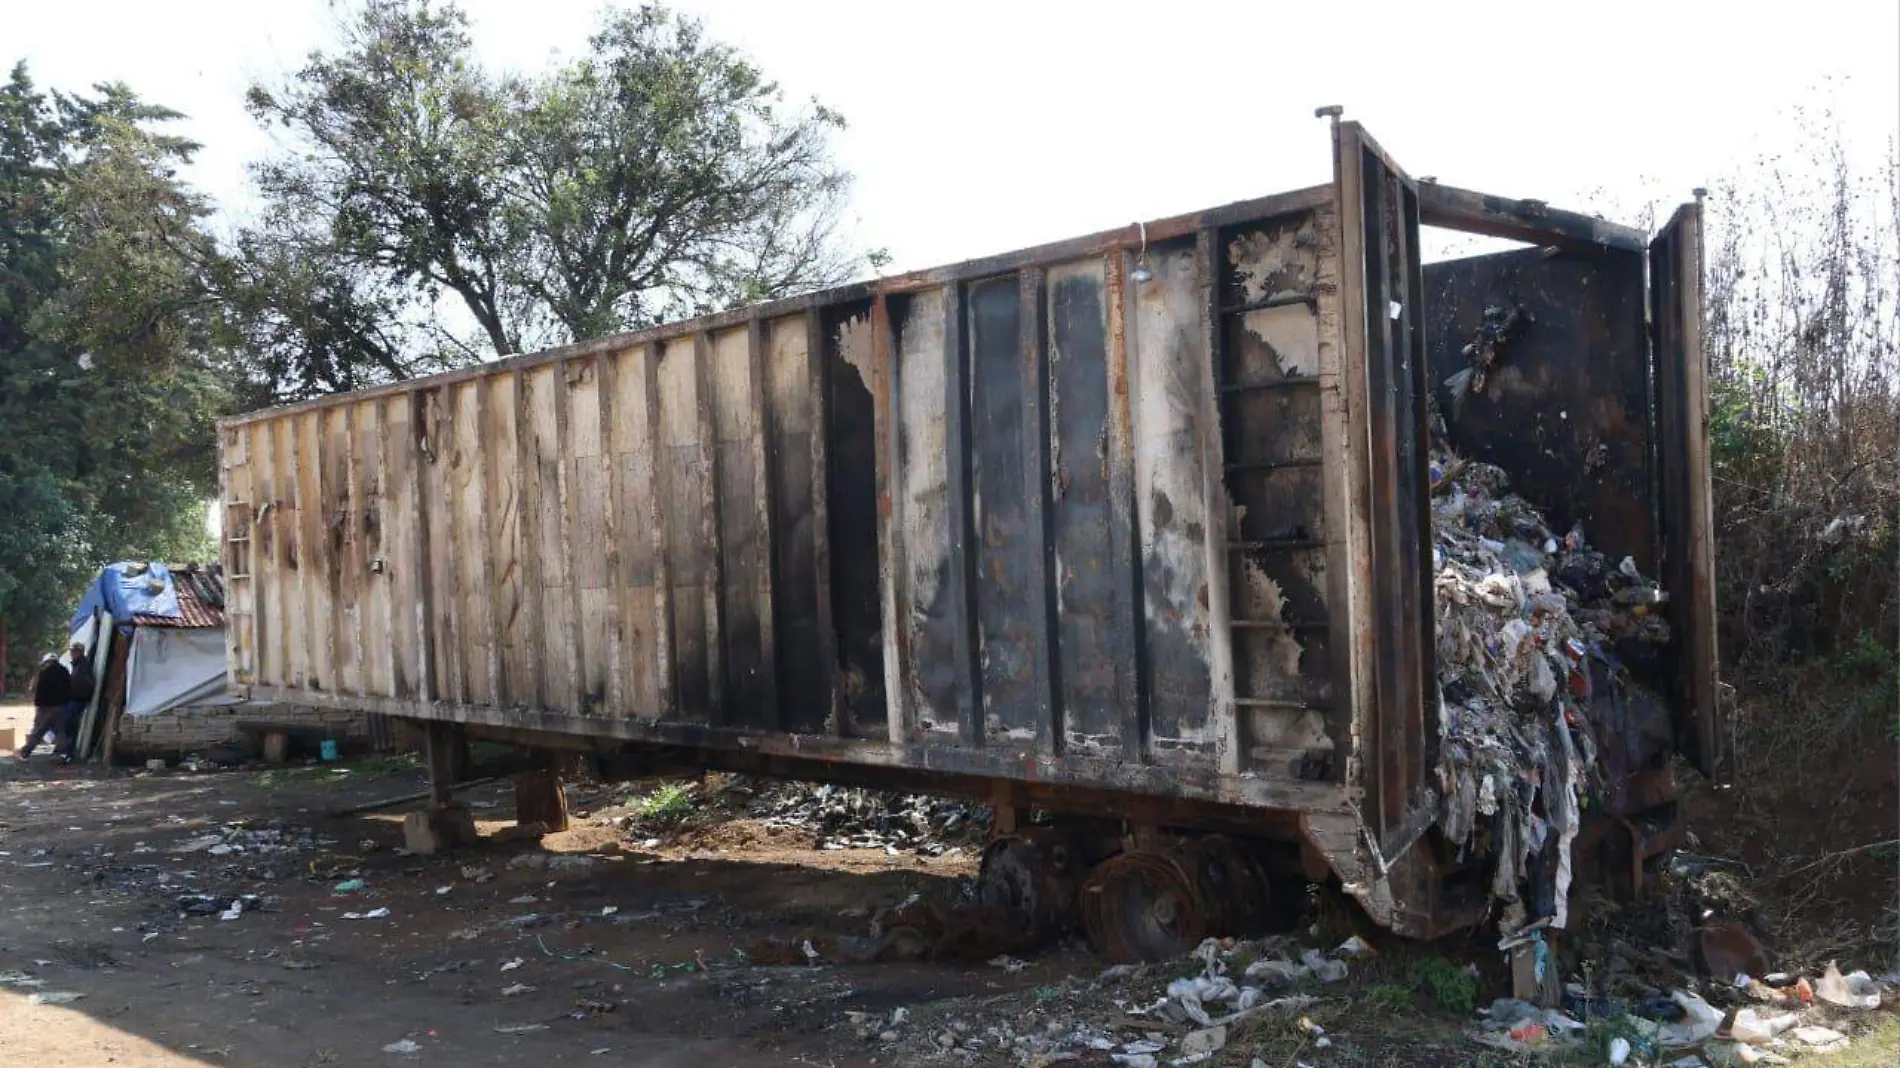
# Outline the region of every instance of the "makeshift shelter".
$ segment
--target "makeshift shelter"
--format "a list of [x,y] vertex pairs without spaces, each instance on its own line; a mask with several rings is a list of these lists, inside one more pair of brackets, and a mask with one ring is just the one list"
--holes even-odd
[[82,723],[79,742],[81,759],[97,756],[105,760],[180,754],[224,743],[244,742],[247,725],[266,724],[296,728],[346,744],[370,740],[370,727],[364,714],[246,700],[227,693],[225,589],[222,567],[124,562],[106,566],[88,589],[72,617],[73,641],[85,643],[92,654],[98,686],[94,702]]

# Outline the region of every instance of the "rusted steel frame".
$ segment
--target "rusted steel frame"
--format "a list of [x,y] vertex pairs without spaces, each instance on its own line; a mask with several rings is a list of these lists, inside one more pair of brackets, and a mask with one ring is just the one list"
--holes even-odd
[[663,342],[653,341],[639,346],[645,401],[643,437],[650,458],[646,499],[648,513],[644,518],[652,543],[656,662],[658,703],[656,718],[668,719],[679,715],[679,671],[674,634],[674,587],[672,554],[665,515],[671,467],[670,453],[663,440],[659,367],[664,351]]
[[1117,649],[1127,649],[1133,655],[1117,658],[1114,668],[1123,760],[1150,762],[1148,740],[1151,736],[1143,620],[1143,586],[1135,480],[1135,442],[1130,390],[1133,377],[1129,339],[1135,335],[1134,302],[1127,299],[1128,253],[1111,249],[1104,257],[1104,286],[1107,338],[1108,425],[1105,429],[1106,470],[1109,507],[1109,566],[1117,577],[1111,610]]
[[716,423],[715,378],[713,371],[713,337],[708,329],[694,333],[695,417],[699,449],[704,467],[699,504],[703,543],[698,549],[706,554],[707,564],[701,575],[704,616],[708,633],[706,637],[708,716],[713,723],[731,723],[732,710],[726,707],[727,686],[724,674],[731,659],[726,650],[727,632],[724,616],[724,536],[720,495],[723,472],[718,455],[719,443]]
[[1016,750],[997,747],[907,746],[882,740],[842,739],[820,734],[787,734],[673,721],[587,717],[554,710],[528,709],[505,710],[462,702],[438,701],[433,717],[420,714],[416,702],[377,696],[361,697],[301,691],[279,687],[259,687],[261,697],[331,708],[346,708],[411,718],[430,718],[486,727],[570,735],[599,745],[611,741],[686,746],[706,750],[708,755],[750,752],[823,763],[819,778],[837,778],[849,773],[850,764],[888,768],[922,783],[941,773],[1079,787],[1139,797],[1156,805],[1208,802],[1282,811],[1246,814],[1264,824],[1299,813],[1345,814],[1351,811],[1345,793],[1333,784],[1222,776],[1208,766],[1133,765],[1117,759],[1066,755],[1061,758],[1024,760]]
[[1576,246],[1644,251],[1648,237],[1640,230],[1574,212],[1551,208],[1539,201],[1508,198],[1424,182],[1417,187],[1421,224],[1550,246]]
[[[1351,722],[1344,727],[1357,742],[1348,749],[1348,782],[1376,799],[1379,782],[1380,718],[1377,714],[1380,691],[1374,670],[1376,625],[1371,563],[1371,464],[1368,425],[1368,333],[1366,280],[1364,268],[1363,182],[1356,139],[1349,137],[1350,125],[1334,126],[1338,291],[1337,357],[1341,411],[1330,418],[1332,434],[1343,437],[1343,490],[1338,511],[1341,529],[1330,534],[1340,544],[1329,563],[1334,579],[1336,665],[1347,687]],[[1338,837],[1337,828],[1309,827],[1309,836]]]
[[779,494],[773,458],[777,448],[776,417],[772,396],[765,384],[764,321],[756,316],[747,323],[749,401],[756,416],[753,447],[756,460],[753,488],[759,523],[759,547],[764,563],[755,596],[759,647],[759,722],[771,724],[782,730],[790,725],[779,698],[779,671],[776,636],[778,620],[774,592],[779,586],[779,543],[775,519]]
[[[1432,566],[1434,547],[1430,485],[1430,378],[1424,319],[1425,296],[1417,186],[1395,169],[1401,213],[1398,230],[1405,290],[1401,318],[1403,345],[1411,392],[1413,455],[1418,469],[1401,474],[1410,480],[1415,504],[1412,531],[1417,556],[1406,577],[1412,606],[1407,618],[1414,621],[1412,683],[1419,697],[1410,706],[1412,721],[1407,732],[1416,739],[1411,780],[1415,794],[1429,783],[1439,755],[1440,739],[1435,726],[1436,679],[1435,606]],[[1432,803],[1413,796],[1412,802],[1430,808]]]
[[1046,275],[1042,268],[1026,268],[1019,272],[1019,343],[1022,404],[1023,493],[1026,504],[1025,527],[1037,541],[1030,558],[1029,585],[1038,608],[1029,624],[1034,693],[1037,705],[1035,722],[1038,752],[1047,757],[1059,752],[1063,744],[1055,634],[1057,630],[1054,560],[1055,542],[1048,498],[1051,479],[1049,444],[1051,437],[1049,402],[1050,378],[1047,357],[1047,317],[1044,310]]
[[[639,331],[624,333],[518,356],[396,385],[376,387],[348,395],[357,398],[399,393],[415,387],[444,385],[470,378],[539,366],[560,359],[573,359],[742,324],[754,317],[770,319],[878,296],[912,292],[970,278],[1007,273],[1025,266],[1081,258],[1139,246],[1135,227],[1131,225],[1071,239],[870,282],[857,283]],[[1188,235],[1208,226],[1225,226],[1258,218],[1310,210],[1332,200],[1330,187],[1316,186],[1239,202],[1201,212],[1145,223],[1150,244]],[[220,419],[219,426],[235,425],[337,403],[336,398],[320,398]]]
[[1232,505],[1227,486],[1223,427],[1226,415],[1219,390],[1223,353],[1223,317],[1219,309],[1221,288],[1221,243],[1218,229],[1201,228],[1195,236],[1196,299],[1200,334],[1206,355],[1197,392],[1206,509],[1205,530],[1210,708],[1218,765],[1223,775],[1238,775],[1246,760],[1234,679],[1234,641],[1229,600],[1231,556],[1226,549]]
[[944,408],[947,492],[949,605],[953,623],[953,654],[962,684],[957,690],[955,714],[962,744],[978,748],[986,743],[982,669],[977,614],[976,532],[973,493],[974,481],[971,421],[971,356],[966,325],[969,303],[965,286],[955,283],[943,285],[943,359],[945,363]]
[[525,368],[516,368],[511,375],[514,396],[516,481],[516,535],[519,557],[519,584],[521,592],[521,639],[525,646],[521,661],[528,666],[530,679],[522,694],[530,706],[544,706],[548,699],[544,606],[546,599],[540,546],[541,498],[545,489],[539,476]]
[[829,440],[831,417],[830,372],[822,308],[808,308],[803,315],[810,405],[811,514],[815,597],[814,619],[828,711],[826,721],[835,735],[844,736],[850,732],[848,715],[838,691],[838,650],[833,618],[831,583],[831,559],[828,498],[830,493]]

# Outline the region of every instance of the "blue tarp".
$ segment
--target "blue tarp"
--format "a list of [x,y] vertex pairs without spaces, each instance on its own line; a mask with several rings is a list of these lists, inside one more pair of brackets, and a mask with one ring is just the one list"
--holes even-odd
[[139,614],[175,618],[182,614],[170,571],[161,563],[120,562],[106,566],[83,596],[68,629],[76,631],[91,618],[95,610],[102,609],[111,614],[114,620],[122,623]]

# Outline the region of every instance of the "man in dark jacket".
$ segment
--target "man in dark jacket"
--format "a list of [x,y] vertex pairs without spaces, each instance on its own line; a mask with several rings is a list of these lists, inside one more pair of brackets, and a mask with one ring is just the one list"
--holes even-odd
[[24,746],[16,755],[23,760],[29,757],[48,731],[57,731],[62,727],[67,705],[71,698],[71,675],[67,668],[60,663],[56,654],[48,653],[43,659],[34,689],[35,719]]
[[85,711],[92,699],[95,683],[86,645],[75,642],[70,648],[70,693],[61,727],[58,733],[58,746],[56,750],[64,762],[70,763],[74,759],[78,734]]

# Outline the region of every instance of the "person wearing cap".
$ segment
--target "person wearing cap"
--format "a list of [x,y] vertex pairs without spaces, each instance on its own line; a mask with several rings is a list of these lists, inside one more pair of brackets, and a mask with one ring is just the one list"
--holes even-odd
[[71,674],[55,653],[47,653],[42,659],[41,668],[36,678],[33,695],[35,717],[24,746],[16,755],[23,760],[27,759],[49,731],[58,732],[59,740],[63,741],[63,726],[68,704],[72,698],[72,683]]
[[57,752],[64,762],[71,763],[74,759],[78,735],[85,711],[93,695],[95,682],[86,644],[74,642],[69,649],[70,666],[69,671],[70,682],[69,697],[57,736]]

